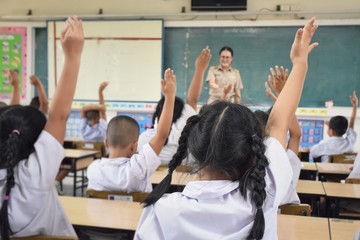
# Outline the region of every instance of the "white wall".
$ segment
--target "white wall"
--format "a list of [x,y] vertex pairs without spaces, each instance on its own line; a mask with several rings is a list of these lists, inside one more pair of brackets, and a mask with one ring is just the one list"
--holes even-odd
[[[187,13],[191,12],[190,6],[192,0],[44,0],[0,0],[0,16],[15,16],[26,15],[28,9],[32,9],[34,16],[44,15],[48,16],[55,15],[96,15],[101,7],[105,14],[134,14],[134,16],[141,16],[141,14],[158,14],[163,15],[180,13],[182,8],[185,7]],[[288,4],[297,5],[301,11],[345,11],[349,10],[353,11],[357,11],[357,14],[350,14],[342,15],[332,14],[328,15],[310,14],[315,15],[319,18],[360,18],[360,0],[300,0],[248,0],[248,11],[251,12],[261,11],[268,12],[268,10],[275,10],[277,4]],[[296,15],[289,15],[285,16],[277,15],[263,15],[259,19],[276,19],[280,18],[294,19]],[[215,19],[215,14],[211,16],[198,18],[196,19]],[[231,19],[231,17],[218,17],[216,19]],[[167,19],[173,18],[168,16]]]

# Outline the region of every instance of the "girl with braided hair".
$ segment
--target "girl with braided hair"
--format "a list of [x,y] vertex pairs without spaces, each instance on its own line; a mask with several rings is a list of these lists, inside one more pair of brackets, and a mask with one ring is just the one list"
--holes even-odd
[[84,42],[82,23],[75,17],[71,17],[66,21],[66,25],[61,34],[61,42],[64,53],[64,63],[63,70],[54,95],[47,120],[43,113],[31,106],[11,106],[1,109],[0,120],[0,191],[1,197],[0,220],[0,227],[1,239],[8,240],[12,236],[19,237],[37,235],[54,235],[77,236],[64,211],[58,198],[54,183],[57,172],[64,157],[63,143],[67,118],[70,111],[76,85],[77,77],[80,65],[80,60]]
[[[144,201],[145,207],[135,234],[135,239],[277,239],[277,213],[278,207],[289,187],[292,177],[292,171],[285,151],[287,129],[299,102],[307,70],[307,61],[309,53],[318,43],[310,43],[317,28],[312,17],[303,29],[299,29],[296,34],[290,55],[293,65],[290,75],[271,112],[267,126],[268,137],[263,138],[263,131],[254,113],[245,106],[226,102],[216,102],[203,108],[198,114],[189,118],[179,140],[179,147],[177,152],[169,163],[169,173]],[[188,183],[183,191],[163,196],[170,186],[172,173],[182,160],[190,156],[194,159],[199,181],[192,181]]]
[[[201,92],[203,80],[204,73],[207,67],[211,57],[210,50],[207,48],[202,50],[195,62],[195,70],[192,81],[189,88],[187,95],[186,104],[182,99],[178,97],[175,98],[174,109],[174,114],[173,114],[171,130],[162,150],[159,156],[161,161],[161,165],[166,166],[172,158],[176,151],[178,147],[178,142],[179,138],[188,118],[193,115],[197,114],[197,105]],[[138,147],[138,152],[151,140],[156,133],[157,129],[157,123],[161,116],[165,98],[163,96],[159,101],[155,110],[152,121],[153,126],[145,131],[139,136]]]

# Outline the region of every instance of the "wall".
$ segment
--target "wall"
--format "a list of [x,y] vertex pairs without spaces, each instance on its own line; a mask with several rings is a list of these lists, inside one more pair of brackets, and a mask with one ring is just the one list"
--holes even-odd
[[[33,15],[70,15],[74,14],[81,15],[96,15],[101,7],[105,14],[132,14],[137,15],[146,14],[158,14],[162,15],[180,13],[182,8],[185,7],[187,13],[192,11],[190,10],[191,0],[105,0],[60,0],[0,0],[0,16],[15,16],[26,15],[28,9],[32,9]],[[275,10],[277,4],[294,4],[298,6],[301,11],[347,11],[345,10],[357,11],[357,14],[343,15],[334,14],[328,15],[316,15],[320,18],[360,18],[360,0],[346,0],[342,1],[336,0],[272,0],[248,0],[248,11],[252,12],[261,11],[267,12],[270,10]],[[268,15],[259,17],[262,19],[275,19],[282,18],[293,19],[297,17],[293,15],[282,16],[280,15]],[[203,17],[200,19],[219,19],[222,17],[216,17],[212,16]]]

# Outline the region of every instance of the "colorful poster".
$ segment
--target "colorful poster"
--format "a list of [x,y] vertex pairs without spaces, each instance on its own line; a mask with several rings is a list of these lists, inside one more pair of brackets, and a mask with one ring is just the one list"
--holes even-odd
[[26,98],[26,80],[25,82],[27,71],[26,73],[27,64],[26,60],[27,46],[27,27],[0,27],[0,98],[5,99],[10,98],[12,91],[12,87],[10,83],[9,71],[12,69],[16,70],[18,73],[20,90],[22,99]]

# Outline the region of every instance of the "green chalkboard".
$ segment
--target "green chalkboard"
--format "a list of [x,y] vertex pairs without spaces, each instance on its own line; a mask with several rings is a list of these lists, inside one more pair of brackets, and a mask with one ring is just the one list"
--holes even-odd
[[[174,69],[178,83],[177,96],[185,98],[192,76],[194,68],[194,62],[201,49],[207,46],[211,47],[212,53],[211,67],[219,64],[218,52],[222,46],[231,46],[234,51],[233,67],[240,70],[244,88],[242,92],[243,103],[249,105],[270,105],[271,101],[265,96],[264,85],[269,73],[269,68],[279,64],[290,69],[291,65],[289,54],[294,35],[298,27],[193,27],[177,28],[165,28],[165,68],[170,67]],[[326,100],[333,99],[335,106],[350,106],[349,97],[354,89],[360,94],[360,26],[320,26],[314,38],[320,45],[311,54],[309,60],[309,69],[300,104],[301,107],[323,107]],[[209,86],[205,82],[200,102],[207,102]]]
[[47,48],[47,29],[45,28],[35,28],[35,74],[39,77],[43,84],[46,92],[48,93],[48,69]]

